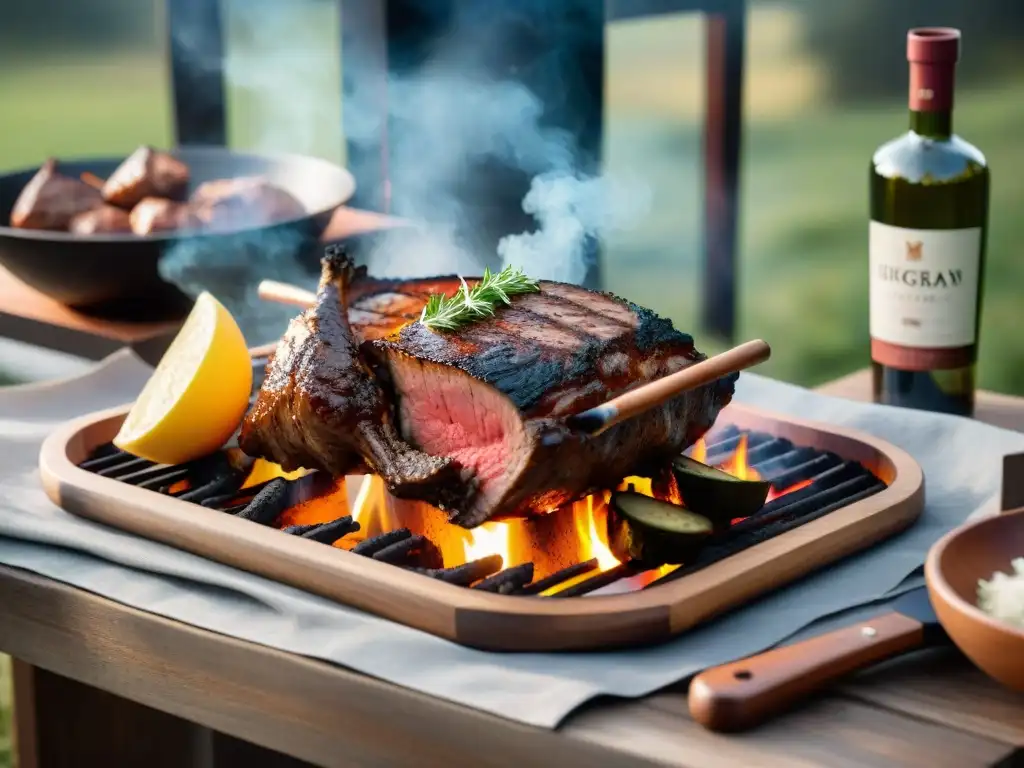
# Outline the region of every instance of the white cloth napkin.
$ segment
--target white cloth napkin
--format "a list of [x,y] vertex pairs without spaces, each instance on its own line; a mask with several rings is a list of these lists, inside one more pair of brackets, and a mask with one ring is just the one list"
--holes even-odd
[[265,579],[71,516],[50,503],[39,486],[36,465],[39,445],[52,428],[69,418],[132,400],[151,370],[129,352],[120,352],[83,377],[62,382],[0,390],[0,563],[21,567],[150,612],[249,641],[332,662],[416,690],[525,723],[554,728],[577,705],[600,694],[636,697],[687,677],[704,668],[755,653],[789,638],[823,632],[850,618],[842,612],[869,613],[871,605],[921,583],[919,568],[929,547],[942,534],[972,515],[997,511],[1002,455],[1024,451],[1024,436],[969,420],[834,399],[750,374],[741,376],[736,400],[761,408],[864,430],[902,447],[918,460],[926,472],[927,508],[919,523],[902,534],[659,647],[599,653],[557,654],[496,654],[469,649]]

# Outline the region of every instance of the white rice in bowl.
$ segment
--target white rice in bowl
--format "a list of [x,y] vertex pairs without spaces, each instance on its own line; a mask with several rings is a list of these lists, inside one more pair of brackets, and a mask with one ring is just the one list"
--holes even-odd
[[995,572],[990,580],[980,579],[978,585],[978,607],[987,614],[998,620],[1004,621],[1017,627],[1024,628],[1024,557],[1018,557],[1011,562],[1012,575],[999,571]]

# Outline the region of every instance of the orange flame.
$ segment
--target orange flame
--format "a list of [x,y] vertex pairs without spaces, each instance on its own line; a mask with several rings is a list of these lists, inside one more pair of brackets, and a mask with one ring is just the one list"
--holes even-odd
[[693,460],[701,463],[705,463],[707,455],[707,445],[704,438],[700,438],[694,445],[690,455]]
[[[421,530],[442,549],[447,567],[495,555],[501,556],[504,568],[537,560],[539,548],[547,547],[550,540],[541,521],[491,521],[468,531],[441,521],[442,529]],[[608,543],[607,528],[611,490],[593,494],[571,505],[572,520],[565,523],[576,541],[574,547],[579,561],[596,559],[601,572],[620,566]],[[350,548],[359,541],[410,523],[401,521],[410,513],[395,507],[380,476],[368,475],[364,479],[355,497],[351,515],[362,525],[359,534],[343,538],[336,546]],[[623,479],[617,490],[628,490],[682,505],[683,501],[674,475],[669,473],[663,477],[651,478],[634,475]],[[717,467],[742,480],[759,480],[759,474],[749,463],[748,437],[742,434],[732,455]],[[666,565],[628,578],[630,590],[639,589],[681,567],[677,565]],[[706,462],[708,448],[702,438],[694,444],[690,455],[694,460]],[[806,481],[784,489],[771,488],[768,501],[811,484]],[[594,576],[593,571],[552,588],[546,594],[560,591],[573,583]],[[556,513],[562,515],[570,513],[567,509]],[[325,513],[317,509],[317,518]],[[303,513],[302,518],[313,517]]]
[[723,464],[719,468],[728,473],[741,480],[751,480],[755,481],[761,479],[757,471],[750,466],[748,462],[748,439],[746,434],[742,434],[734,452],[730,458]]
[[288,480],[296,479],[308,473],[308,470],[303,469],[299,469],[292,472],[287,472],[278,464],[267,461],[263,459],[257,458],[254,463],[251,471],[242,486],[243,489],[251,487],[278,477]]
[[500,555],[505,568],[518,564],[512,562],[511,533],[511,525],[506,522],[487,522],[467,532],[463,544],[465,563],[493,555]]
[[574,522],[580,542],[588,551],[584,552],[582,560],[596,558],[601,572],[618,566],[620,562],[611,551],[607,544],[607,505],[610,493],[591,495],[573,505]]

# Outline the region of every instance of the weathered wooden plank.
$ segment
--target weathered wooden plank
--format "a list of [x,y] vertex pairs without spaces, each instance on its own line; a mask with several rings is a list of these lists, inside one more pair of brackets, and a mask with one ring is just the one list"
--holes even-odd
[[1024,745],[1024,695],[1002,687],[991,680],[954,649],[936,649],[919,653],[880,665],[856,676],[840,688],[842,693],[859,701],[878,705],[934,723],[952,727],[1012,745]]
[[786,766],[790,768],[841,768],[861,766],[917,767],[956,766],[963,768],[992,765],[1014,751],[1011,746],[984,737],[925,722],[862,703],[831,696],[820,697],[747,733],[726,735],[709,732],[690,718],[686,698],[679,693],[656,695],[643,700],[648,713],[602,708],[573,726],[586,729],[587,736],[598,743],[616,743],[628,740],[646,757],[668,759],[673,755],[692,766]]

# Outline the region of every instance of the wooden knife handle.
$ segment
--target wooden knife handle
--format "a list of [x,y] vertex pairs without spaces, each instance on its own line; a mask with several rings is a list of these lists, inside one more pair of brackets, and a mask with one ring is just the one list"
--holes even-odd
[[792,706],[808,695],[846,674],[923,645],[924,629],[922,623],[898,613],[888,613],[870,620],[795,644],[707,670],[692,679],[688,697],[690,713],[697,722],[714,731],[740,731],[754,726]]

